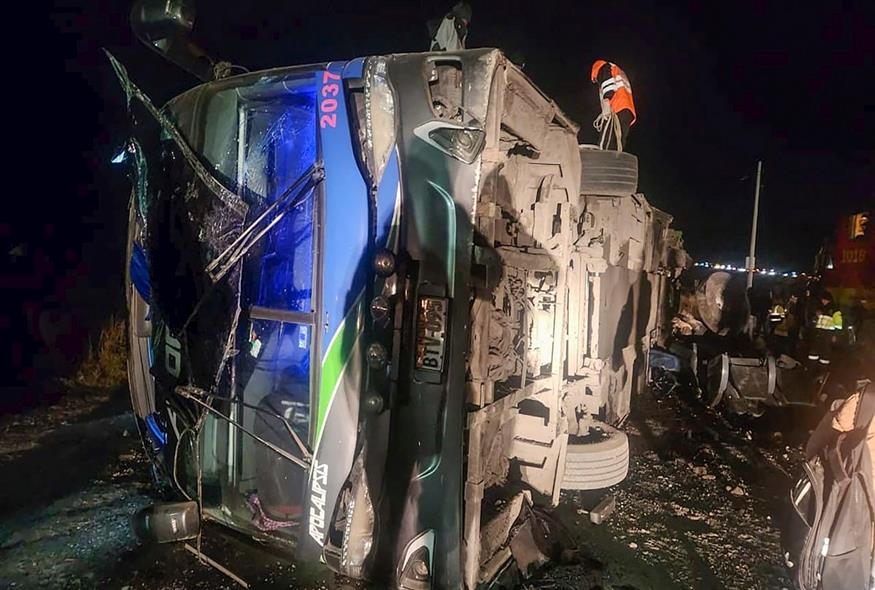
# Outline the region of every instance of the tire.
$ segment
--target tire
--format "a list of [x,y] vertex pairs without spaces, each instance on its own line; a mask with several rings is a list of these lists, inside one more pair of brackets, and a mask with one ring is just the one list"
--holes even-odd
[[636,193],[638,189],[638,162],[637,157],[629,153],[606,150],[585,146],[580,146],[579,150],[581,162],[581,176],[580,193],[586,195],[629,196]]
[[740,334],[746,327],[751,311],[745,283],[743,277],[731,275],[724,271],[716,271],[711,274],[701,283],[696,292],[696,311],[709,330],[721,336],[729,334]]
[[595,490],[607,488],[623,481],[628,474],[629,460],[629,446],[626,434],[605,424],[600,424],[594,429],[602,432],[603,438],[594,442],[575,443],[569,442],[566,454],[566,464],[562,488],[569,490]]

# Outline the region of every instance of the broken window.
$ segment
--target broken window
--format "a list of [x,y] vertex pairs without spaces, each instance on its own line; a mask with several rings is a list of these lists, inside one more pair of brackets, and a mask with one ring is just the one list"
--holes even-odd
[[[122,68],[113,60],[125,90],[141,104],[132,107],[136,137],[128,151],[136,153],[135,187],[146,232],[143,243],[152,289],[153,322],[158,326],[153,340],[155,377],[162,385],[158,407],[171,406],[178,447],[172,468],[178,486],[192,497],[199,497],[207,514],[241,528],[291,541],[301,516],[306,472],[300,465],[307,454],[305,443],[310,438],[315,312],[314,286],[318,278],[318,184],[321,178],[317,141],[316,80],[314,72],[243,76],[202,85],[176,98],[160,111],[128,80]],[[164,364],[168,342],[172,343],[174,363]],[[190,393],[172,396],[182,388]]]

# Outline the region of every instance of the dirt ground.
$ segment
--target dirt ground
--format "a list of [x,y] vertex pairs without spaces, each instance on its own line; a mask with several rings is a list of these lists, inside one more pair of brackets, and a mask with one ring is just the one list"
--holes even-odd
[[[530,589],[624,589],[719,588],[745,590],[790,588],[781,560],[776,518],[799,460],[798,448],[813,417],[798,411],[780,411],[746,423],[734,424],[696,404],[675,398],[657,400],[648,394],[640,396],[627,427],[633,455],[629,478],[612,490],[597,494],[565,493],[558,514],[575,538],[582,557],[574,564],[548,567],[524,585]],[[140,546],[130,531],[128,515],[151,502],[148,468],[123,391],[112,395],[77,394],[65,396],[59,404],[0,421],[0,584],[0,588],[200,589],[237,588],[227,577],[200,563],[180,546]],[[206,530],[203,552],[227,565],[255,588],[328,588],[325,575],[252,550],[236,540]],[[608,492],[615,496],[618,508],[607,522],[599,526],[590,524],[587,510]]]
[[[153,501],[147,464],[124,391],[109,395],[70,394],[56,405],[0,421],[0,481],[4,482],[0,496],[0,589],[10,588],[211,590],[240,588],[223,575],[200,563],[180,545],[141,546],[130,531],[129,516]],[[308,571],[268,555],[262,555],[237,541],[206,529],[203,553],[219,557],[255,588],[327,588],[319,572]]]
[[581,565],[555,566],[530,585],[535,588],[675,589],[778,590],[792,587],[783,564],[778,526],[790,485],[801,462],[800,448],[816,416],[813,409],[783,409],[757,419],[728,421],[714,411],[674,398],[658,400],[643,394],[627,427],[632,453],[629,478],[609,492],[615,496],[617,507],[610,519],[600,526],[590,524],[588,511],[604,494],[568,493],[558,510],[572,530],[586,559]]

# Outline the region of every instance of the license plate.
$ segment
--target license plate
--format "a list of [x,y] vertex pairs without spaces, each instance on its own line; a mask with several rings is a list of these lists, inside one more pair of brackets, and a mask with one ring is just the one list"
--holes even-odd
[[436,371],[442,371],[444,362],[447,308],[447,300],[442,298],[422,297],[419,302],[417,325],[416,369]]

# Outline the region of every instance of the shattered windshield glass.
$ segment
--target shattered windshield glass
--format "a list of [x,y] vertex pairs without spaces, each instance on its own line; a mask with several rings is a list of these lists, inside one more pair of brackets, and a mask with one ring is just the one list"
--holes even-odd
[[[316,162],[315,110],[316,106],[315,88],[311,78],[264,78],[250,86],[221,88],[222,83],[206,85],[187,93],[171,103],[169,109],[194,148],[212,167],[212,171],[249,203],[271,206]],[[254,305],[300,311],[310,311],[311,300],[314,205],[311,191],[310,198],[304,199],[278,220],[279,212],[270,220],[274,225],[250,253],[251,264],[261,268],[246,281],[248,303]]]
[[155,378],[160,387],[158,406],[169,406],[179,446],[172,466],[177,485],[191,497],[201,497],[207,514],[240,528],[290,541],[300,517],[309,451],[313,370],[315,299],[318,187],[321,180],[316,131],[316,81],[312,72],[243,76],[202,85],[174,99],[160,112],[121,74],[129,96],[135,93],[152,117],[141,117],[128,151],[135,152],[135,186],[145,227],[143,243],[150,275]]
[[[184,95],[168,106],[183,132],[217,177],[252,206],[237,241],[252,228],[250,241],[237,279],[240,306],[249,312],[246,324],[237,326],[235,337],[238,353],[233,362],[231,392],[238,403],[230,403],[226,415],[242,428],[212,417],[203,432],[213,444],[205,446],[202,459],[205,479],[214,478],[223,491],[219,509],[237,523],[263,531],[289,532],[299,518],[306,473],[265,444],[270,443],[290,453],[301,456],[288,428],[303,440],[309,439],[311,376],[312,323],[305,318],[314,311],[313,294],[316,192],[310,189],[287,204],[288,190],[316,163],[316,93],[312,77],[265,77],[250,85],[211,84]],[[281,317],[281,312],[301,312],[301,318]]]

